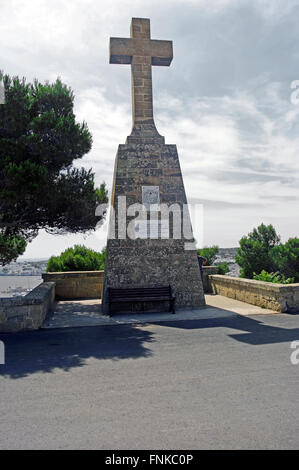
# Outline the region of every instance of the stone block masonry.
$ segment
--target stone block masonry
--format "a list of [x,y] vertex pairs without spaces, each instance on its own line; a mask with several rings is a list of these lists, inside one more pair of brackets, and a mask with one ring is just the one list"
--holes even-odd
[[212,293],[212,288],[210,276],[213,274],[218,274],[219,270],[218,266],[202,266],[203,270],[203,288],[205,293]]
[[133,18],[131,23],[130,34],[130,38],[110,38],[110,63],[119,64],[131,64],[132,90],[132,104],[133,124],[132,139],[134,139],[133,135],[139,135],[140,125],[144,133],[154,131],[157,139],[158,134],[155,128],[153,119],[152,80],[152,66],[169,66],[173,58],[172,41],[158,40],[152,40],[150,37],[150,23],[149,19],[141,18]]
[[[113,188],[111,203],[115,211],[115,239],[108,237],[104,287],[103,294],[103,310],[106,314],[108,310],[107,299],[107,287],[152,287],[170,284],[176,297],[176,308],[193,308],[205,305],[203,290],[197,258],[196,250],[185,250],[186,239],[183,235],[180,239],[173,238],[173,227],[170,222],[169,238],[165,239],[142,238],[130,239],[127,235],[125,239],[117,238],[121,221],[118,216],[118,196],[126,196],[126,212],[131,204],[142,203],[142,188],[158,186],[160,204],[165,204],[169,207],[175,203],[179,209],[183,221],[183,205],[187,205],[185,191],[177,151],[175,145],[147,144],[134,144],[120,145],[116,158]],[[128,217],[125,228],[126,232],[133,217]],[[157,217],[161,217],[161,213],[157,211]]]
[[299,313],[299,283],[286,285],[241,278],[235,278],[223,275],[210,275],[210,280],[214,294],[222,295],[234,299],[269,309],[279,312]]
[[70,299],[99,299],[102,297],[102,293],[104,276],[104,271],[78,271],[74,272],[43,273],[42,277],[45,282],[55,282],[56,286],[55,290],[56,294],[56,298],[65,300]]
[[55,298],[55,283],[51,282],[47,282],[39,285],[24,297],[6,298],[0,298],[0,332],[5,333],[39,329],[42,325],[49,311],[52,310]]

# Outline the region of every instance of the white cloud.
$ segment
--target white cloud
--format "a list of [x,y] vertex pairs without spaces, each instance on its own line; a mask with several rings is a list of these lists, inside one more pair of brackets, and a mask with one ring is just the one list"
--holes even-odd
[[[154,73],[154,108],[157,127],[168,143],[177,143],[187,193],[190,198],[214,201],[214,206],[206,207],[206,243],[236,244],[238,237],[261,221],[275,220],[285,237],[298,231],[299,227],[296,217],[298,192],[298,127],[299,107],[290,102],[292,80],[299,79],[297,63],[298,53],[296,46],[297,28],[295,10],[299,5],[299,1],[259,0],[167,0],[163,2],[152,0],[97,1],[93,0],[29,0],[0,0],[1,22],[1,68],[11,75],[54,80],[59,75],[75,92],[75,108],[77,119],[86,121],[93,135],[93,150],[76,164],[94,168],[97,185],[104,179],[111,188],[114,159],[119,143],[123,143],[131,128],[130,68],[126,66],[111,66],[108,62],[108,45],[110,36],[129,37],[130,18],[134,16],[151,17],[152,37],[174,39],[175,58],[170,69],[157,67]],[[48,235],[43,235],[34,241],[25,256],[39,256],[47,244]],[[64,238],[51,238],[55,251],[74,240],[84,239],[80,236]],[[98,237],[90,237],[85,243],[98,244]],[[217,205],[219,201],[226,203],[225,208]]]
[[[298,160],[299,136],[296,129],[290,132],[291,126],[295,123],[298,110],[287,100],[280,97],[280,86],[269,82],[265,88],[265,99],[260,101],[245,91],[233,93],[229,96],[214,98],[198,98],[199,105],[194,104],[193,100],[181,102],[164,94],[158,103],[163,105],[163,111],[157,114],[158,128],[162,134],[166,134],[169,142],[177,142],[187,193],[191,200],[210,200],[211,204],[205,205],[205,243],[226,243],[219,241],[219,223],[222,227],[220,238],[224,237],[228,240],[231,232],[230,244],[236,244],[245,229],[245,233],[262,221],[275,223],[285,239],[299,231],[299,220],[293,216],[298,212],[299,191],[299,171]],[[169,100],[171,112],[166,111]],[[224,207],[220,202],[229,204]],[[175,119],[171,116],[174,111]]]

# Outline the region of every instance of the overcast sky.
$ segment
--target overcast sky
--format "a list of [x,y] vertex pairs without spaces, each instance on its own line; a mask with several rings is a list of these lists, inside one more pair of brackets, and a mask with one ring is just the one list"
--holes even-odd
[[[166,139],[166,143],[177,144],[187,196],[190,203],[204,203],[204,245],[217,244],[222,247],[237,246],[240,237],[262,222],[273,224],[284,240],[299,235],[298,203],[299,199],[299,152],[299,104],[291,101],[291,83],[299,78],[299,42],[298,38],[299,0],[121,0],[0,0],[1,43],[1,69],[7,74],[54,81],[58,76],[75,91],[75,113],[79,121],[85,120],[94,138],[93,150],[78,163],[95,171],[97,184],[104,181],[111,190],[114,160],[118,145],[124,142],[131,129],[130,66],[109,65],[109,37],[128,37],[131,17],[151,18],[151,38],[173,40],[174,58],[170,67],[153,67],[154,116],[158,130]],[[55,236],[42,233],[29,245],[23,258],[45,258],[77,243],[82,243],[99,250],[105,245],[106,232],[101,228],[98,233],[88,236]]]

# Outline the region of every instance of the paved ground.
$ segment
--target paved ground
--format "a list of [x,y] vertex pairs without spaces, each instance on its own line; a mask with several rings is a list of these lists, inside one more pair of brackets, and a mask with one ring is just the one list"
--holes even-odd
[[167,313],[169,312],[140,314],[119,314],[115,315],[111,318],[101,313],[101,301],[96,299],[89,300],[67,301],[61,301],[56,304],[55,312],[44,323],[43,328],[54,328],[77,327],[101,325],[113,325],[131,323],[150,323],[173,320],[177,321],[179,320],[207,318],[216,318],[220,316],[236,313],[244,315],[273,313],[274,311],[261,308],[221,296],[217,295],[206,295],[206,308],[179,311],[174,315]]
[[267,314],[241,315],[230,310],[222,302],[222,307],[210,307],[211,316],[194,320],[180,320],[171,315],[169,319],[158,323],[133,323],[75,328],[45,329],[35,332],[0,336],[6,347],[6,366],[0,366],[0,383],[1,397],[0,406],[0,448],[68,449],[73,448],[130,449],[153,448],[161,449],[270,448],[299,448],[299,365],[290,365],[290,341],[299,340],[299,315]]

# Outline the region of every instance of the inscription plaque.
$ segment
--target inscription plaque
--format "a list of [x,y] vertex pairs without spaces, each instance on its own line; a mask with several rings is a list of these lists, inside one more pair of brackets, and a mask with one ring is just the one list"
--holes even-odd
[[169,239],[169,220],[165,219],[159,220],[152,219],[148,220],[135,220],[135,238],[147,239],[146,238],[156,239],[160,238],[165,239]]
[[146,208],[148,210],[155,211],[159,211],[160,209],[160,201],[159,190],[159,186],[142,186],[142,203]]

